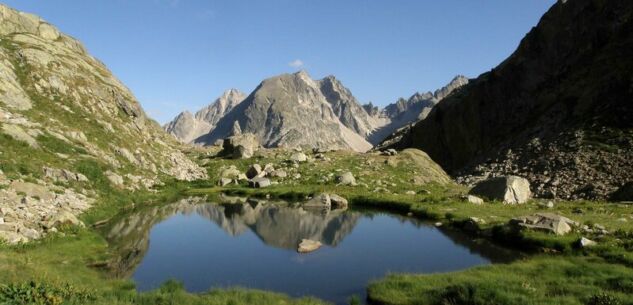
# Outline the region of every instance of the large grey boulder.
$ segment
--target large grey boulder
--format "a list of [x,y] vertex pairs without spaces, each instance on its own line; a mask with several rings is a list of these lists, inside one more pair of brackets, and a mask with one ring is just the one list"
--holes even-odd
[[259,143],[255,135],[250,133],[244,133],[227,138],[224,140],[223,149],[223,154],[231,157],[237,159],[246,159],[251,158],[259,147]]
[[526,202],[531,198],[532,194],[530,188],[530,184],[528,180],[517,176],[505,176],[503,177],[499,177],[488,179],[477,184],[470,192],[470,194],[486,198],[490,200],[497,200],[502,201],[507,204],[521,204]]

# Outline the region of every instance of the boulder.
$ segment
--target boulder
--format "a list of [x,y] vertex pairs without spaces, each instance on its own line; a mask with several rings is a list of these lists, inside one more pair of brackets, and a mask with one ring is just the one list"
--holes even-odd
[[296,152],[291,155],[289,160],[293,162],[305,162],[307,161],[307,157],[304,153],[300,152]]
[[229,156],[236,159],[247,159],[252,157],[254,153],[259,147],[259,143],[256,136],[250,133],[244,133],[242,134],[235,135],[224,140],[222,154]]
[[331,198],[329,194],[321,193],[323,194],[318,194],[314,196],[309,200],[303,204],[304,207],[313,208],[327,208],[331,207]]
[[262,177],[264,173],[263,172],[261,166],[258,164],[254,164],[250,166],[246,173],[246,177],[249,179],[255,178],[258,177]]
[[517,176],[504,176],[489,179],[478,183],[470,192],[470,194],[493,200],[497,200],[502,201],[507,204],[521,204],[527,202],[532,196],[528,180]]
[[623,185],[617,190],[611,194],[610,199],[611,201],[618,202],[629,201],[633,201],[633,181],[629,182],[628,182]]
[[571,232],[573,226],[578,226],[578,223],[560,215],[549,213],[538,213],[533,215],[520,217],[510,220],[509,225],[521,229],[525,228],[549,232],[558,235],[564,235]]
[[332,207],[333,207],[336,209],[343,209],[348,207],[348,200],[338,195],[334,194],[330,194],[330,199]]
[[346,172],[336,177],[336,180],[338,184],[343,185],[351,185],[353,186],[357,184],[355,178],[351,172]]
[[307,239],[302,239],[302,240],[298,246],[297,252],[302,253],[307,253],[312,252],[317,250],[322,246],[321,242]]
[[267,187],[271,185],[271,181],[267,178],[259,177],[257,177],[250,180],[249,181],[249,186],[255,188],[262,188]]

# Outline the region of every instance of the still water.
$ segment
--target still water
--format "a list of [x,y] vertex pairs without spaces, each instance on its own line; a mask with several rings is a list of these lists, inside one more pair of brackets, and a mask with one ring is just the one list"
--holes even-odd
[[[188,291],[200,292],[219,287],[246,287],[281,292],[293,296],[313,296],[342,305],[352,295],[365,296],[365,288],[369,282],[394,272],[430,273],[452,271],[509,259],[513,256],[500,249],[473,241],[456,233],[442,230],[415,219],[382,212],[359,210],[314,211],[286,204],[239,201],[225,204],[202,203],[194,204],[184,201],[175,204],[137,212],[122,219],[109,229],[108,237],[117,250],[118,258],[115,272],[122,277],[132,277],[140,291],[155,289],[170,278],[182,281]],[[297,246],[303,238],[321,241],[323,248],[308,254],[297,254]]]

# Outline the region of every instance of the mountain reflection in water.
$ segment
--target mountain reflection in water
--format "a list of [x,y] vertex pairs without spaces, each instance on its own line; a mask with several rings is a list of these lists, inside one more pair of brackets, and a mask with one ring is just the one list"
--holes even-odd
[[[282,292],[295,296],[312,295],[341,304],[352,294],[364,295],[364,288],[369,281],[383,276],[389,272],[440,272],[457,270],[491,262],[506,262],[516,257],[515,253],[468,237],[453,231],[444,231],[413,218],[381,212],[362,210],[307,210],[297,204],[279,203],[223,197],[222,204],[206,203],[202,200],[186,199],[172,204],[143,209],[123,216],[103,230],[116,256],[109,264],[115,277],[134,277],[140,290],[150,289],[171,278],[182,280],[189,291],[203,291],[213,287],[241,286]],[[305,256],[296,252],[297,244],[304,238],[320,241],[325,247]]]

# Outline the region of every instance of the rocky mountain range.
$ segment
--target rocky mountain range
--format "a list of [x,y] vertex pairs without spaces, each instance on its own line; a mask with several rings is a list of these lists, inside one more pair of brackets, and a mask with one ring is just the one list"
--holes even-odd
[[[358,151],[366,151],[401,127],[406,126],[426,117],[432,107],[449,94],[467,83],[468,79],[462,76],[456,77],[446,86],[434,92],[416,93],[407,100],[402,99],[382,109],[369,104],[361,105],[348,88],[332,75],[319,80],[313,80],[304,70],[293,74],[286,74],[266,79],[247,97],[239,101],[243,95],[234,93],[233,99],[229,99],[229,91],[209,106],[193,115],[188,112],[181,113],[164,127],[166,131],[175,136],[183,142],[210,145],[233,134],[233,130],[238,126],[241,132],[254,134],[265,147],[285,146],[290,147],[303,146],[334,149],[350,149]],[[211,116],[203,115],[209,109],[214,109]]]
[[604,198],[624,183],[633,179],[633,60],[629,50],[633,50],[633,2],[621,0],[608,1],[575,0],[557,2],[527,35],[514,53],[497,67],[475,79],[456,94],[450,96],[436,106],[425,119],[417,124],[395,147],[416,147],[425,151],[437,162],[461,181],[471,183],[484,177],[511,174],[527,177],[533,185],[536,196],[569,199],[581,198],[596,199]]
[[12,243],[39,238],[43,230],[68,219],[76,221],[74,216],[89,208],[99,194],[94,189],[114,188],[135,190],[161,184],[164,178],[171,177],[182,180],[192,180],[206,177],[206,172],[181,153],[178,143],[162,131],[156,122],[148,118],[131,92],[99,61],[89,54],[79,41],[64,34],[41,18],[0,5],[0,207],[0,238]]

